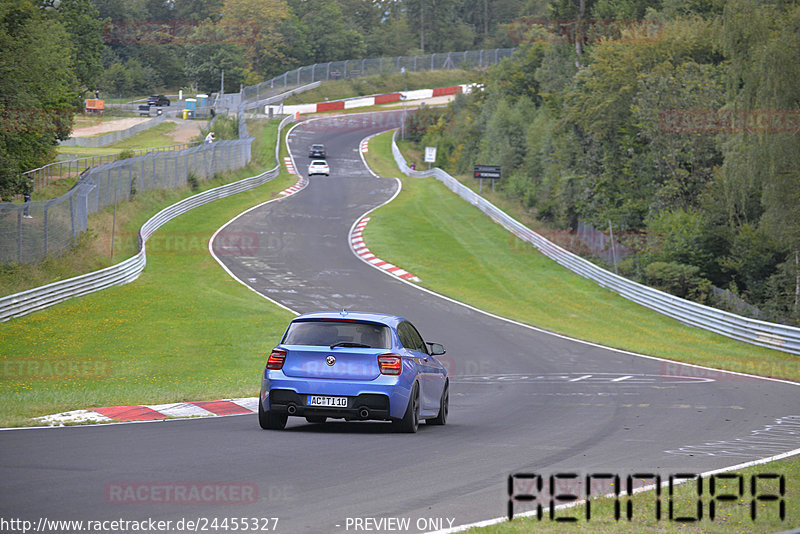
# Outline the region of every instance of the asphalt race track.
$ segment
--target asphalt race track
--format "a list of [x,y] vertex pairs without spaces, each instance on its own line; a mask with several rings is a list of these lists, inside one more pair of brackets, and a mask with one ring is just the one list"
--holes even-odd
[[[421,426],[417,435],[393,434],[388,424],[367,422],[309,424],[302,418],[290,418],[285,432],[260,430],[256,415],[154,423],[0,431],[0,516],[28,519],[153,519],[278,518],[277,532],[355,532],[354,518],[410,518],[410,530],[469,523],[506,514],[507,478],[510,473],[662,473],[700,473],[800,448],[800,405],[797,385],[699,369],[631,355],[558,337],[498,319],[417,289],[364,263],[349,250],[348,230],[361,215],[395,195],[397,180],[375,178],[364,168],[358,150],[363,137],[395,126],[399,112],[308,121],[294,129],[289,141],[299,173],[308,170],[308,144],[325,143],[332,175],[311,177],[309,186],[294,196],[262,206],[237,219],[222,232],[257,232],[259,249],[253,256],[219,255],[228,269],[258,292],[298,312],[337,309],[384,312],[409,317],[427,340],[445,344],[451,376],[451,416],[446,427]],[[154,486],[174,488],[183,484],[209,485],[224,489],[196,504],[164,504],[152,495]],[[127,502],[116,491],[146,487],[150,493]],[[257,394],[261,369],[253,369],[253,395]],[[232,497],[237,488],[251,498]]]

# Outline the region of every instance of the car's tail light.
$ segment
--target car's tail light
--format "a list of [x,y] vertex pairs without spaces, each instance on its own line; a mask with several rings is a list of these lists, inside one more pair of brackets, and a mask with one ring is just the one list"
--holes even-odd
[[281,349],[275,348],[272,352],[269,357],[267,364],[267,369],[279,370],[283,367],[286,356],[286,351]]
[[378,361],[381,374],[390,375],[400,375],[402,368],[402,360],[400,356],[396,354],[391,353],[378,356]]

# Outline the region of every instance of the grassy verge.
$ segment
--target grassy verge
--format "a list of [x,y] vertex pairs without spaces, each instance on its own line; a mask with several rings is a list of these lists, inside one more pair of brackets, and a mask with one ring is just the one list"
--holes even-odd
[[[500,315],[579,338],[629,350],[696,364],[800,381],[800,358],[786,354],[737,342],[715,334],[687,326],[635,304],[564,269],[506,231],[434,179],[403,178],[391,155],[391,132],[373,138],[366,160],[378,175],[402,177],[403,191],[393,202],[374,212],[364,235],[372,253],[421,277],[423,286]],[[667,498],[662,494],[662,521],[653,520],[653,491],[634,496],[634,510],[643,511],[630,522],[613,520],[614,499],[592,501],[592,522],[585,522],[585,507],[566,510],[557,516],[582,518],[576,525],[552,521],[521,520],[472,531],[495,533],[560,532],[582,528],[594,532],[775,532],[800,524],[800,459],[796,458],[740,471],[749,483],[751,473],[782,473],[786,478],[786,522],[778,521],[775,503],[757,502],[759,522],[751,522],[748,494],[734,502],[723,504],[714,521],[708,519],[708,497],[705,498],[705,521],[694,523],[667,521]],[[697,487],[686,485],[677,489],[675,517],[693,515]]]
[[[267,302],[228,276],[207,252],[207,242],[214,231],[233,216],[256,204],[273,198],[297,178],[284,173],[264,186],[198,208],[161,227],[148,247],[148,266],[137,281],[64,303],[32,315],[0,324],[0,343],[3,347],[0,363],[0,426],[29,425],[28,418],[38,415],[94,406],[171,402],[257,395],[259,374],[265,355],[280,335],[291,314]],[[130,213],[130,232],[148,218],[152,210]],[[268,132],[259,137],[260,151],[270,153],[270,168],[274,159],[274,135],[271,146],[267,146]],[[118,245],[123,250],[135,243],[124,232],[118,236]],[[169,203],[178,199],[174,192],[163,199]],[[153,209],[164,207],[153,199]],[[128,250],[114,257],[117,262]]]
[[340,80],[325,82],[318,88],[289,97],[285,103],[290,104],[312,103],[327,100],[336,100],[358,96],[386,93],[396,91],[412,90],[442,87],[479,81],[482,75],[479,71],[465,70],[443,70],[439,71],[409,72],[403,74],[379,75],[360,78],[349,78]]
[[[676,487],[672,500],[674,517],[698,518],[697,503],[702,502],[702,519],[693,522],[669,520],[669,489],[663,488],[660,497],[653,491],[639,493],[630,498],[619,497],[621,520],[615,520],[615,498],[592,499],[589,520],[586,520],[586,505],[557,511],[556,518],[576,518],[572,523],[560,522],[549,518],[547,501],[543,506],[543,519],[519,518],[490,527],[469,529],[465,532],[490,534],[555,533],[584,530],[600,534],[623,532],[668,533],[718,533],[781,532],[800,525],[800,459],[795,458],[744,469],[734,472],[742,476],[743,487],[740,495],[737,480],[716,479],[716,495],[737,495],[731,501],[715,500],[715,519],[710,518],[710,478],[704,479],[702,496],[698,497],[697,483],[686,483]],[[755,474],[782,474],[785,478],[785,519],[780,520],[780,501],[757,500],[755,509],[756,516],[753,520],[751,506],[753,499],[751,481]],[[760,477],[757,481],[757,496],[771,495],[780,496],[779,480],[767,480]],[[658,499],[661,503],[660,520],[656,520],[655,504]],[[631,519],[627,520],[627,504],[630,500],[632,508]],[[518,503],[515,508],[520,511],[525,504]]]
[[[74,154],[80,157],[84,156],[116,154],[126,149],[142,149],[168,146],[177,144],[170,134],[179,126],[174,122],[164,122],[158,125],[134,135],[129,138],[101,147],[73,147],[59,146],[56,150],[60,153]],[[99,137],[112,132],[105,132],[92,137]]]
[[[124,248],[120,243],[131,243],[128,237],[136,235],[141,224],[161,209],[195,193],[187,187],[179,190],[162,190],[139,193],[134,201],[118,204],[116,212],[116,231],[118,236],[129,236],[116,240],[112,259],[111,238],[114,215],[112,206],[89,216],[89,232],[82,235],[78,244],[64,254],[49,258],[39,264],[32,265],[10,264],[0,265],[0,295],[7,295],[109,266],[135,253],[134,247]],[[250,165],[226,176],[200,183],[200,190],[208,189],[234,180],[243,178],[274,166],[274,148],[276,140],[278,121],[260,121],[248,127],[256,139],[252,149],[253,159]],[[49,185],[54,189],[58,184]]]
[[[403,192],[395,201],[375,212],[372,223],[366,227],[365,238],[371,250],[380,257],[415,273],[425,286],[488,311],[557,332],[614,347],[712,367],[800,381],[800,357],[738,342],[704,330],[690,327],[627,300],[561,267],[493,222],[476,208],[465,202],[434,179],[403,179]],[[381,175],[402,176],[391,158],[391,132],[376,137],[370,144],[369,161]]]

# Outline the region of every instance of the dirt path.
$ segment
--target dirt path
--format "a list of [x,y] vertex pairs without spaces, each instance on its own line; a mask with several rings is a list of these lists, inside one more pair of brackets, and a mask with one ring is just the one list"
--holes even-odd
[[180,119],[169,122],[174,122],[179,126],[169,134],[172,137],[176,144],[181,144],[190,142],[196,137],[200,135],[200,126],[206,122],[200,121],[185,120]]
[[[98,134],[126,129],[151,119],[142,117],[144,118],[127,118],[123,119],[107,120],[88,126],[75,127],[72,132],[72,137],[86,137]],[[89,121],[81,121],[85,123]]]

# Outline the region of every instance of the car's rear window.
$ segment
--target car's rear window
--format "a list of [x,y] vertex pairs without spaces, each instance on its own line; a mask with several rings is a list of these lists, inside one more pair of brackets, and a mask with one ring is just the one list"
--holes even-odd
[[312,145],[312,148],[315,150],[320,150],[324,148],[324,145]]
[[357,343],[373,348],[387,349],[391,347],[391,337],[389,328],[384,325],[369,323],[337,321],[333,320],[327,321],[316,320],[292,322],[281,344],[290,345],[329,346],[343,342]]
[[328,164],[325,161],[321,160],[315,160],[313,161],[312,161],[311,165],[317,165],[324,166]]

